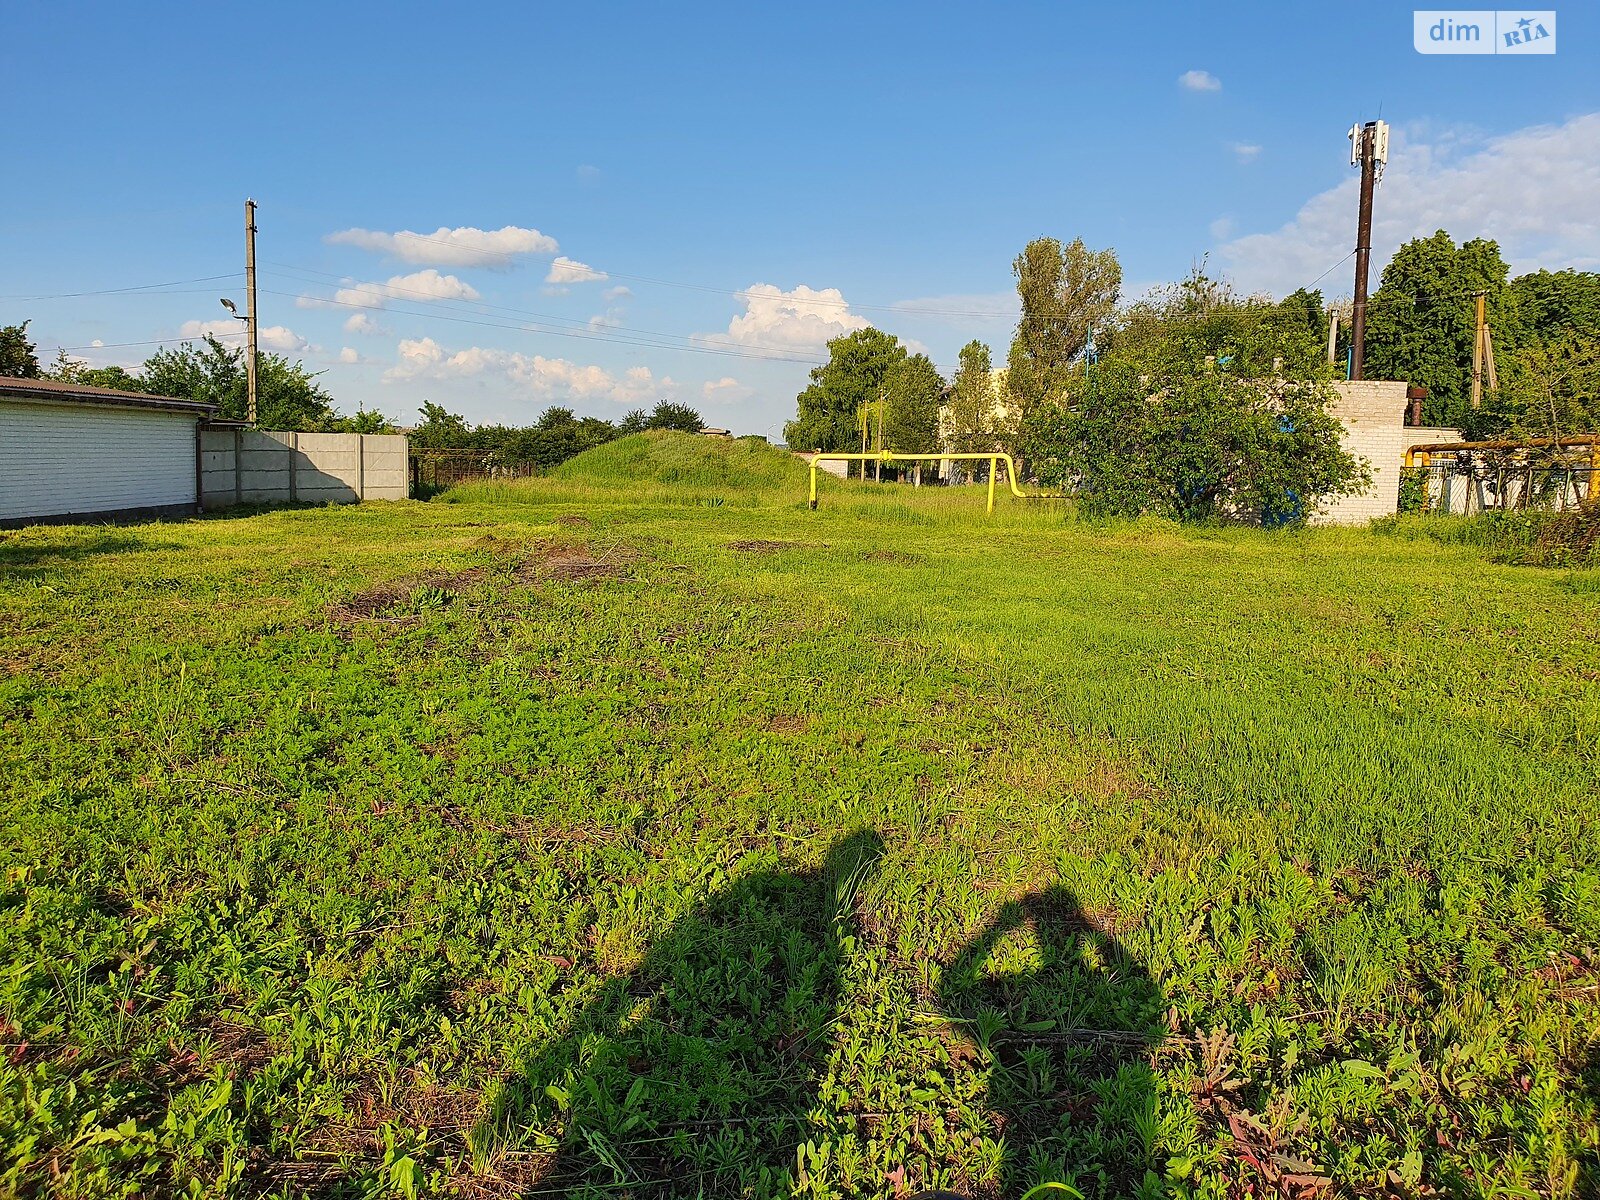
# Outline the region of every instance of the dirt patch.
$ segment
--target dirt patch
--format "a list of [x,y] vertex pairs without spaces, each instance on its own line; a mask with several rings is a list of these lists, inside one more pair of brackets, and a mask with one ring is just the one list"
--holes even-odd
[[808,543],[758,539],[735,541],[728,544],[728,548],[737,552],[759,554],[770,554],[793,549],[810,548]]
[[799,733],[805,731],[809,726],[809,720],[803,716],[778,714],[770,718],[766,724],[767,731],[778,733]]
[[625,573],[623,566],[609,552],[598,559],[584,549],[571,549],[551,553],[536,569],[535,573],[544,577],[568,581],[623,577]]
[[592,521],[584,516],[572,514],[555,517],[554,523],[562,526],[586,528],[592,527]]
[[328,614],[336,623],[349,624],[364,620],[384,620],[398,624],[415,623],[420,620],[422,608],[432,607],[480,582],[485,574],[481,569],[458,572],[426,572],[402,577],[373,586],[328,607]]

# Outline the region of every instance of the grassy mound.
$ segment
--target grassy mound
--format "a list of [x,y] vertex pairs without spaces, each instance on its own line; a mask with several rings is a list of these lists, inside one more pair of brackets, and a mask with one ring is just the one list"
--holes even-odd
[[584,452],[556,468],[552,477],[566,481],[608,485],[653,483],[728,490],[789,491],[800,495],[808,482],[805,463],[793,455],[756,439],[726,439],[664,431],[650,431],[618,439]]

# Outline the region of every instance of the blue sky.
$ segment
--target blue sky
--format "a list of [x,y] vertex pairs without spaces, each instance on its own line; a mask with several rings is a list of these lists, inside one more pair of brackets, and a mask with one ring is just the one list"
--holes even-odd
[[[926,348],[946,371],[966,339],[980,337],[1002,358],[1014,318],[1009,263],[1028,238],[1045,234],[1116,248],[1133,289],[1180,276],[1202,255],[1243,287],[1283,293],[1333,267],[1353,243],[1354,203],[1345,129],[1379,114],[1396,128],[1390,171],[1377,200],[1377,254],[1433,228],[1499,237],[1517,266],[1600,266],[1600,27],[1592,8],[1560,8],[1556,56],[1419,56],[1412,47],[1412,9],[1389,5],[612,5],[458,4],[95,5],[11,0],[0,11],[0,58],[10,118],[0,210],[0,323],[29,318],[43,353],[64,345],[91,362],[137,363],[159,343],[226,319],[217,296],[242,297],[242,199],[258,200],[263,340],[320,370],[342,408],[373,407],[404,423],[430,398],[478,420],[527,421],[553,403],[612,418],[666,396],[696,405],[712,423],[777,437],[825,337],[871,322]],[[1348,262],[1319,281],[1329,296],[1350,291]],[[173,283],[134,294],[65,295]]]

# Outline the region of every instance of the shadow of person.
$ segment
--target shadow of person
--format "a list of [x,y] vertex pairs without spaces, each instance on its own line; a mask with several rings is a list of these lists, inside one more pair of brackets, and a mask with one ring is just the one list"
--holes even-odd
[[940,1000],[945,1013],[966,1032],[988,1072],[986,1101],[995,1135],[1002,1148],[997,1177],[968,1185],[974,1194],[1017,1195],[1046,1180],[1069,1183],[1088,1196],[1129,1194],[1156,1162],[1161,1134],[1159,1098],[1151,1062],[1166,1032],[1163,993],[1116,938],[1086,915],[1070,892],[1057,888],[1032,893],[1005,906],[941,973]]
[[636,970],[609,982],[560,1036],[539,1048],[505,1083],[469,1139],[476,1167],[483,1172],[541,1195],[787,1195],[840,1000],[841,971],[854,929],[857,892],[883,852],[881,838],[864,828],[834,842],[818,869],[758,873],[729,884],[658,937]]

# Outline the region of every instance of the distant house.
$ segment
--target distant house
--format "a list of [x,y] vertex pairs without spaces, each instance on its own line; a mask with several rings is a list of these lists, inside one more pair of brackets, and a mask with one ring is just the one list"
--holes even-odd
[[0,528],[59,521],[185,515],[197,511],[200,460],[197,428],[215,413],[213,405],[48,380],[0,377]]

